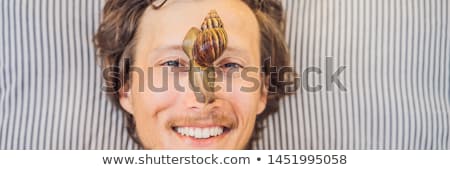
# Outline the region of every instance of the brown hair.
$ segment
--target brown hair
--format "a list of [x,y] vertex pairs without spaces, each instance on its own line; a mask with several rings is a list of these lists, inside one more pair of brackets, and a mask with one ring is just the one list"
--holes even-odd
[[[156,9],[162,6],[167,1],[164,0],[158,4],[153,3],[156,0],[108,0],[103,9],[103,18],[95,36],[95,45],[97,49],[97,55],[101,61],[106,85],[103,89],[112,96],[110,97],[116,105],[120,107],[119,98],[119,91],[126,82],[129,81],[129,69],[134,53],[134,42],[136,31],[139,25],[141,17],[146,9],[150,6]],[[282,6],[280,0],[242,0],[252,9],[257,19],[259,25],[261,38],[260,46],[261,56],[261,61],[265,75],[269,93],[266,107],[262,114],[257,117],[254,134],[252,138],[253,140],[259,137],[258,132],[263,128],[262,123],[267,116],[278,111],[280,98],[293,92],[297,89],[297,81],[291,77],[296,74],[291,69],[289,73],[295,74],[275,74],[276,76],[268,73],[275,71],[270,68],[282,68],[290,65],[289,60],[290,58],[284,37],[285,23]],[[122,109],[127,120],[127,130],[129,134],[135,142],[142,146],[135,132],[135,121],[133,116]],[[289,91],[288,86],[292,87]]]

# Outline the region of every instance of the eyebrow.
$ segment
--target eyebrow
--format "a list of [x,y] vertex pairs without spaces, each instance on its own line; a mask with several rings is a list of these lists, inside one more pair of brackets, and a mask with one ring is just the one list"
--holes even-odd
[[183,48],[179,45],[168,45],[166,46],[161,46],[155,49],[155,51],[159,51],[174,50],[183,50]]
[[[161,46],[155,49],[156,52],[169,51],[183,51],[183,49],[181,45],[164,45],[166,46]],[[226,49],[224,54],[227,53],[236,54],[240,54],[244,53],[246,56],[250,57],[250,55],[249,51],[232,46],[228,46]],[[223,56],[222,54],[221,58]]]
[[228,48],[226,49],[224,54],[228,53],[235,54],[240,54],[242,57],[241,53],[242,54],[244,54],[243,56],[250,57],[251,57],[250,52],[247,50],[238,48],[231,46],[230,47],[226,47]]

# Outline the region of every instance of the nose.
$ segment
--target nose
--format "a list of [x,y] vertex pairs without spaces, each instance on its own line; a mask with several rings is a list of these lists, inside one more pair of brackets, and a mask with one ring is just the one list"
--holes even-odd
[[186,83],[187,87],[184,89],[186,89],[183,101],[184,101],[185,106],[197,112],[197,111],[201,111],[205,106],[205,97],[200,91],[196,90],[194,90],[192,86],[189,85],[189,83]]
[[[215,102],[217,96],[214,94],[218,92],[214,88],[215,78],[210,78],[213,77],[215,72],[214,68],[207,67],[209,68],[205,70],[195,68],[198,70],[192,70],[194,69],[189,70],[189,74],[187,82],[185,84],[186,89],[185,93],[185,97],[184,101],[186,106],[195,110],[199,109],[200,110],[204,110],[205,105],[211,104]],[[213,82],[211,87],[210,83]],[[191,64],[191,68],[193,68],[192,66]]]

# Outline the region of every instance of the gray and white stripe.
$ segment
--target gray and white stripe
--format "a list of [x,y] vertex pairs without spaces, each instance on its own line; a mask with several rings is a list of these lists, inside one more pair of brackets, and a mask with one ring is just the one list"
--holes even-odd
[[[311,73],[308,80],[301,79],[312,85],[322,84],[324,88],[317,92],[309,92],[303,88],[299,93],[283,101],[280,113],[269,118],[266,123],[268,128],[262,140],[257,142],[258,148],[275,149],[450,149],[449,126],[450,103],[449,99],[450,53],[449,2],[445,0],[418,0],[414,1],[404,0],[383,0],[379,1],[367,0],[300,0],[298,1],[284,1],[288,23],[286,36],[293,55],[293,64],[299,72],[311,67],[316,67],[322,70],[323,74]],[[332,57],[332,71],[341,66],[347,67],[340,77],[348,91],[340,91],[335,85],[329,92],[325,88],[326,79],[325,70],[329,69],[326,64],[326,57]]]
[[130,141],[122,125],[123,121],[121,113],[109,103],[106,97],[101,91],[101,71],[96,63],[92,41],[93,34],[99,22],[100,11],[102,6],[101,1],[78,0],[72,1],[46,0],[33,1],[25,0],[2,0],[1,5],[1,62],[0,66],[2,78],[0,105],[1,110],[0,149],[132,149],[136,146]]

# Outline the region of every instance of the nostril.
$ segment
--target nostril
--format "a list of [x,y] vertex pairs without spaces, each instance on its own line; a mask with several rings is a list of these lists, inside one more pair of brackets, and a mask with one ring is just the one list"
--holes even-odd
[[214,102],[215,100],[215,98],[208,98],[208,101],[205,102],[208,104],[210,104]]

